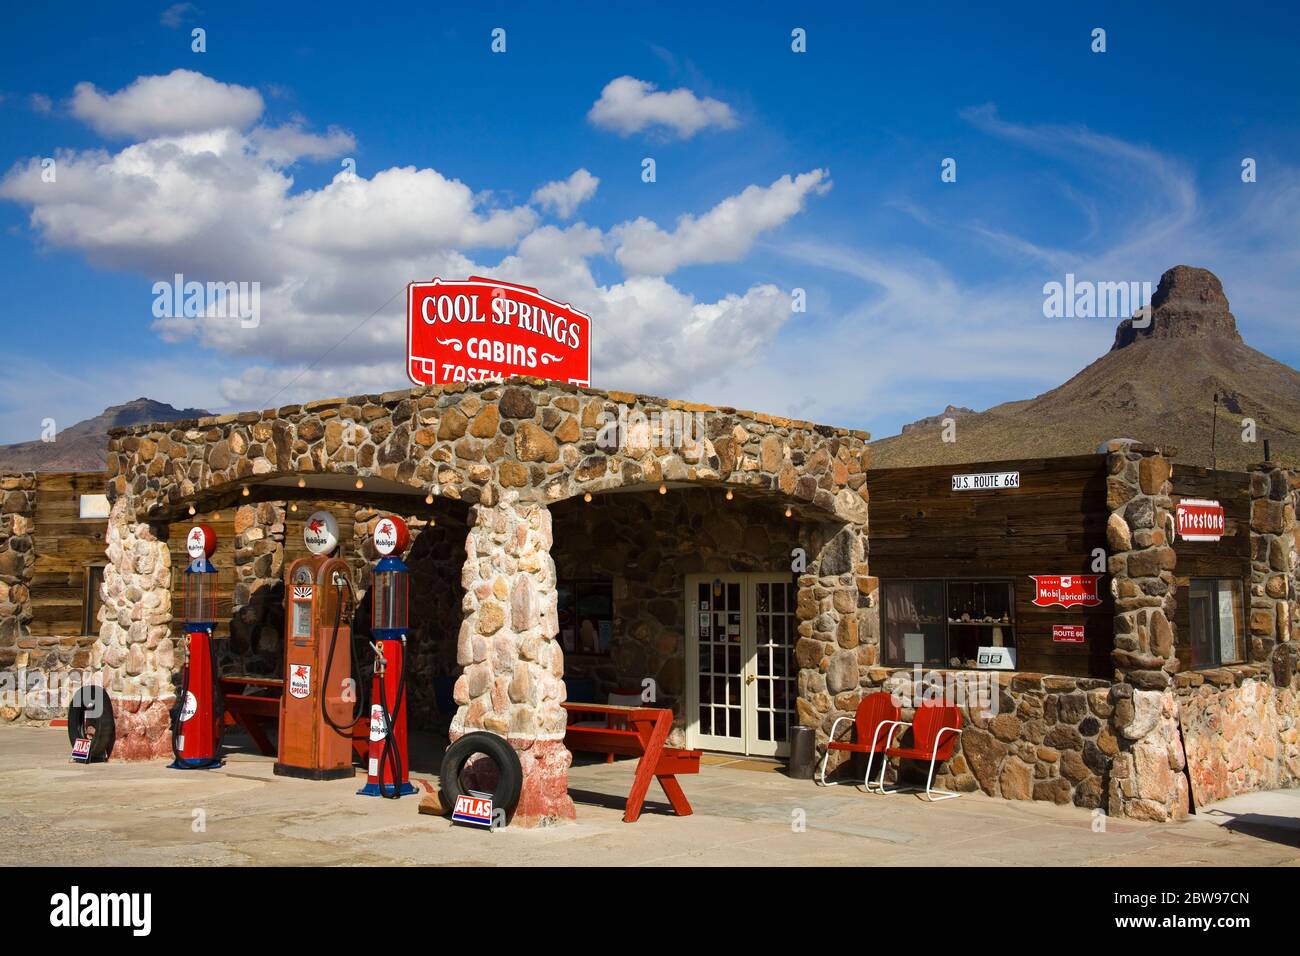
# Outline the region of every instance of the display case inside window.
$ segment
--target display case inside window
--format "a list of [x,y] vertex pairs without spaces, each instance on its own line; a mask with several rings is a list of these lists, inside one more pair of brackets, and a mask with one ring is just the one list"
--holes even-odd
[[951,580],[947,582],[948,664],[954,667],[976,667],[980,649],[992,647],[1015,648],[1014,619],[1014,597],[1012,585],[1005,581],[965,581]]
[[942,666],[945,662],[946,620],[944,582],[936,580],[886,582],[883,586],[883,612],[886,661],[892,664],[919,664],[929,666]]
[[887,664],[967,668],[981,667],[979,651],[986,648],[1015,648],[1014,587],[1008,580],[953,580],[882,581],[884,659]]
[[1244,610],[1241,583],[1235,579],[1191,578],[1188,587],[1188,604],[1192,667],[1212,667],[1242,661],[1244,654]]
[[612,582],[608,580],[577,580],[557,582],[557,612],[561,645],[566,654],[609,656],[612,641],[613,613]]

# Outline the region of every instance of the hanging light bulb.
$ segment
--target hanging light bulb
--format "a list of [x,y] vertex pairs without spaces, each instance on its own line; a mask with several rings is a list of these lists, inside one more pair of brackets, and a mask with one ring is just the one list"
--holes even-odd
[[214,511],[212,514],[212,521],[221,521],[221,516],[219,511]]
[[188,514],[192,515],[196,514],[196,509],[194,505],[190,504],[188,508]]
[[297,504],[295,503],[291,503],[290,507],[290,511],[293,512],[297,512],[298,508]]
[[355,489],[360,490],[364,488],[364,482],[362,478],[357,478],[355,484]]
[[250,490],[246,485],[242,490],[242,495],[247,498],[250,494]]
[[667,489],[666,484],[661,484],[658,490],[661,495],[665,495],[667,493]]
[[431,505],[434,503],[434,495],[430,492],[424,499],[426,504]]
[[306,487],[306,483],[304,478],[300,477],[297,481],[297,487],[301,489]]
[[590,492],[586,492],[583,497],[584,502],[591,502],[592,496]]
[[784,513],[787,518],[792,517],[792,507],[787,506]]
[[725,496],[728,501],[733,500],[734,496],[732,489],[728,489]]

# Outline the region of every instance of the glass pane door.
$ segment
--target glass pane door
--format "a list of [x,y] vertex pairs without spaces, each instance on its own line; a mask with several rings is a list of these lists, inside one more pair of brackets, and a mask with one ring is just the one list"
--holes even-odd
[[743,575],[725,575],[708,578],[691,578],[688,583],[688,633],[692,632],[697,648],[693,678],[696,691],[694,704],[695,746],[740,753],[744,753],[743,668],[746,658],[744,651]]
[[788,754],[789,728],[797,722],[795,707],[796,675],[792,663],[792,650],[796,640],[795,587],[788,575],[749,575],[748,591],[752,599],[753,653],[745,678],[747,691],[746,710],[749,718],[746,753],[771,756]]

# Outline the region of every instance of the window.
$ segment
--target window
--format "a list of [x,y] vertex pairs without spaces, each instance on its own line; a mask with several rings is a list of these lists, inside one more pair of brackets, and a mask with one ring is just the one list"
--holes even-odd
[[1233,579],[1191,578],[1188,588],[1189,625],[1191,649],[1191,666],[1197,668],[1239,662],[1243,659],[1244,621],[1244,609],[1241,583]]
[[95,635],[99,633],[98,613],[102,603],[101,596],[101,588],[104,572],[104,566],[96,565],[84,567],[83,595],[82,636]]
[[991,647],[1015,648],[1013,584],[1008,581],[971,580],[916,580],[883,582],[883,624],[885,644],[885,663],[891,665],[921,664],[926,666],[977,667],[980,649]]
[[612,637],[613,615],[612,581],[607,580],[558,581],[557,588],[558,595],[557,606],[561,646],[566,653],[609,656]]

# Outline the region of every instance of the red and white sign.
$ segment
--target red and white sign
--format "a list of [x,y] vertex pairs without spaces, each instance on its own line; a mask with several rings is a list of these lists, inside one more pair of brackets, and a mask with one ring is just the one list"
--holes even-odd
[[1224,533],[1226,525],[1224,509],[1218,501],[1184,498],[1176,506],[1177,534],[1179,538],[1190,541],[1218,541]]
[[331,554],[338,545],[338,524],[333,515],[327,511],[316,511],[310,515],[304,525],[303,536],[306,547],[314,554]]
[[525,375],[589,386],[591,318],[568,305],[549,299],[534,288],[481,277],[460,281],[412,282],[408,287],[407,376],[417,385],[432,385]]
[[80,762],[89,762],[91,742],[90,738],[80,737],[74,743],[72,754],[72,760]]
[[387,516],[377,521],[372,537],[373,543],[377,552],[384,556],[403,553],[410,543],[409,531],[403,520],[395,516]]
[[1055,624],[1052,628],[1052,639],[1054,643],[1085,643],[1085,629],[1083,625],[1071,625]]
[[311,695],[311,665],[293,664],[290,669],[289,691],[292,697],[299,699],[305,699]]
[[215,533],[211,527],[206,525],[196,525],[191,528],[187,535],[186,544],[187,552],[192,561],[211,557],[217,545],[217,539]]
[[1102,602],[1098,592],[1099,575],[1030,575],[1035,585],[1035,593],[1033,604],[1040,607],[1059,605],[1063,607],[1086,606],[1096,606]]
[[491,828],[492,824],[493,801],[490,796],[483,797],[471,794],[462,794],[457,797],[452,816],[453,821]]

